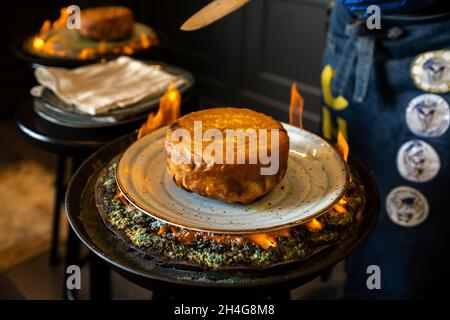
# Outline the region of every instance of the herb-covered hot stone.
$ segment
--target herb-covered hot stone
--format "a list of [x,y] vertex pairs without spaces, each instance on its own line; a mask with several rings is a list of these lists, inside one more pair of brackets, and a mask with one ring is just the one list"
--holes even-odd
[[143,213],[128,203],[121,195],[116,185],[115,172],[117,161],[117,157],[102,171],[96,185],[96,204],[103,219],[108,228],[124,241],[134,248],[150,256],[168,263],[179,264],[215,269],[222,268],[264,268],[277,264],[304,260],[324,249],[355,235],[361,223],[364,206],[364,189],[357,175],[353,171],[350,185],[346,193],[339,203],[339,207],[334,208],[317,218],[317,223],[321,226],[320,230],[308,228],[308,224],[292,228],[281,233],[275,234],[275,240],[269,247],[262,247],[252,240],[252,237],[204,233],[186,230],[165,224]]

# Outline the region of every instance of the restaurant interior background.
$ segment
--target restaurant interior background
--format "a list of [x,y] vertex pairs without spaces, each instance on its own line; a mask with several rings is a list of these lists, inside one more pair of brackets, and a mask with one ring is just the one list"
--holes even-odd
[[[56,20],[61,7],[76,4],[83,8],[102,5],[124,5],[133,10],[136,20],[151,26],[157,31],[162,43],[162,48],[158,54],[158,59],[189,71],[196,77],[195,91],[199,107],[232,105],[249,106],[283,121],[288,121],[290,85],[295,81],[305,100],[304,127],[318,133],[320,102],[320,84],[321,56],[325,41],[327,0],[275,0],[253,1],[246,7],[208,27],[194,32],[184,32],[179,30],[180,25],[191,15],[210,1],[203,0],[67,1],[30,1],[18,5],[17,1],[2,0],[0,25],[2,30],[0,60],[0,200],[0,299],[61,299],[64,270],[63,258],[65,246],[61,242],[59,263],[50,266],[48,251],[50,246],[55,174],[57,162],[54,154],[41,150],[29,142],[19,131],[15,122],[15,113],[21,105],[31,103],[30,88],[36,83],[30,63],[14,54],[14,46],[21,37],[37,32],[45,19]],[[330,280],[324,281],[320,278],[292,292],[293,298],[337,298],[344,273],[341,263],[335,269]],[[132,284],[114,272],[112,278],[112,298],[149,299],[152,293]],[[67,233],[67,223],[64,216],[61,222],[61,238]],[[78,298],[87,298],[89,288],[83,287]],[[83,273],[83,280],[90,276],[87,268]]]

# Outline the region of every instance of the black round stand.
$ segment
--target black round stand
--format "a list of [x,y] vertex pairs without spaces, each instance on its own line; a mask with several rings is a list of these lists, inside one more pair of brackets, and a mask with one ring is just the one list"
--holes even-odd
[[[122,137],[102,148],[86,160],[73,176],[66,193],[66,210],[70,224],[80,238],[86,246],[125,278],[142,287],[152,290],[155,294],[155,298],[171,296],[192,298],[199,297],[205,298],[232,297],[260,298],[261,297],[288,298],[290,290],[310,281],[332,266],[348,256],[365,241],[375,226],[379,212],[379,201],[378,192],[372,177],[361,163],[350,155],[349,164],[360,174],[366,190],[366,207],[363,221],[357,239],[348,243],[343,243],[329,248],[300,263],[295,263],[263,270],[217,270],[217,271],[194,269],[166,264],[130,249],[126,243],[116,237],[104,224],[98,212],[94,202],[94,186],[100,172],[114,156],[125,150],[137,138],[134,133]],[[105,282],[104,287],[109,287]]]

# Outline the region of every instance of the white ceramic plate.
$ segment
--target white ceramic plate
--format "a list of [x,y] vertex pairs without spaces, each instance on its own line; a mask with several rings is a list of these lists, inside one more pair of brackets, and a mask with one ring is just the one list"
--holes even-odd
[[116,178],[119,188],[130,203],[149,215],[161,221],[184,228],[206,232],[236,234],[243,234],[273,231],[304,223],[328,210],[343,194],[347,188],[349,176],[346,164],[335,148],[317,135],[290,125],[284,124],[290,138],[290,152],[286,176],[273,191],[259,200],[249,205],[227,203],[188,192],[177,186],[166,171],[164,148],[167,127],[159,129],[137,141],[126,150],[119,161],[116,172]]

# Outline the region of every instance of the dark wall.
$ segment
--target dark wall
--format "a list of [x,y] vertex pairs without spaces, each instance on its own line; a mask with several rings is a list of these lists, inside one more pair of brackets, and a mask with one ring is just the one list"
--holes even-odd
[[[187,18],[209,2],[209,0],[191,0],[77,1],[31,1],[28,6],[19,6],[16,1],[1,1],[3,12],[8,12],[8,18],[2,20],[1,30],[15,29],[14,33],[7,33],[9,41],[13,41],[18,35],[37,31],[45,18],[56,18],[60,7],[73,3],[85,7],[109,4],[120,4],[128,6],[134,11],[137,20],[148,24],[155,28],[162,36],[165,47],[161,58],[192,71],[198,80],[198,92],[204,105],[222,104],[248,106],[266,112],[282,120],[287,121],[290,89],[292,82],[298,82],[298,87],[305,100],[305,127],[317,131],[319,121],[321,54],[324,47],[326,11],[328,0],[252,0],[247,6],[206,28],[191,32],[180,31],[179,27]],[[13,58],[7,50],[2,50],[2,59],[0,59],[0,108],[5,109],[17,98],[27,93],[32,83],[32,74],[25,64]],[[23,81],[24,75],[28,76],[27,81]]]
[[12,53],[11,47],[17,39],[33,31],[38,31],[43,22],[45,16],[51,19],[56,19],[59,14],[59,8],[65,5],[66,1],[32,1],[19,3],[17,0],[0,0],[1,13],[0,26],[1,33],[0,42],[0,116],[7,114],[11,114],[21,100],[28,96],[29,89],[34,82],[31,69],[27,63],[16,58]]
[[[287,120],[290,89],[292,82],[298,82],[298,87],[305,100],[305,126],[313,130],[318,130],[320,102],[320,83],[321,57],[325,41],[325,25],[328,0],[253,0],[245,7],[222,20],[206,28],[191,32],[178,31],[179,26],[190,16],[209,1],[168,1],[161,0],[152,2],[147,18],[156,27],[166,32],[168,36],[167,58],[177,64],[185,67],[194,72],[198,79],[201,96],[208,96],[212,102],[249,106],[271,114],[282,120]],[[158,11],[165,14],[158,15]]]

